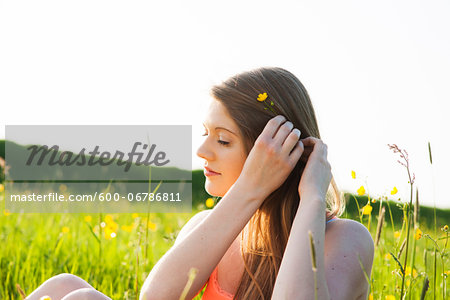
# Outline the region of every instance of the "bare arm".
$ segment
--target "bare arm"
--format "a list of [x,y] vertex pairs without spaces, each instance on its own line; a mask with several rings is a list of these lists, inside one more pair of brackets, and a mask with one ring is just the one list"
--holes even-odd
[[292,131],[293,125],[282,116],[277,116],[270,120],[256,141],[246,160],[239,177],[224,196],[218,205],[193,229],[164,255],[153,268],[143,285],[140,296],[141,300],[164,299],[162,300],[179,299],[188,279],[188,272],[193,267],[197,268],[198,272],[186,297],[188,299],[192,299],[203,285],[235,239],[245,226],[267,196],[282,184],[295,166],[302,152],[301,145],[298,141],[300,133],[297,129]]
[[272,299],[314,299],[314,275],[312,269],[312,265],[309,236],[307,231],[311,230],[315,246],[315,250],[317,267],[317,299],[330,299],[330,295],[328,289],[325,276],[324,258],[325,228],[325,201],[313,199],[302,199],[293,223],[289,238],[280,267],[275,284]]
[[295,217],[275,284],[272,299],[314,299],[315,294],[310,245],[308,231],[311,230],[315,246],[317,273],[317,299],[324,300],[330,299],[331,295],[337,300],[357,299],[366,296],[368,285],[365,278],[358,260],[360,256],[365,270],[370,274],[373,258],[373,241],[369,232],[363,225],[355,221],[341,222],[340,226],[332,225],[333,230],[327,234],[327,246],[325,250],[325,224],[326,192],[331,179],[331,168],[326,159],[327,147],[321,140],[310,137],[303,140],[305,145],[314,145],[314,149],[307,163],[299,185],[299,192],[301,196],[300,204]]
[[241,185],[237,182],[230,189],[215,208],[194,228],[182,239],[173,246],[158,262],[151,271],[143,285],[140,296],[140,300],[161,299],[179,299],[181,294],[188,279],[188,272],[192,266],[198,269],[197,275],[186,298],[191,299],[197,294],[230,246],[258,208],[262,199],[251,190],[247,190],[246,185]]

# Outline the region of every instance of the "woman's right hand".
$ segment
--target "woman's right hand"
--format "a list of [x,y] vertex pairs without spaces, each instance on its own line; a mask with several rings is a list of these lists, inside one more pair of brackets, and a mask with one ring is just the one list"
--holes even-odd
[[241,173],[237,181],[244,184],[246,187],[256,193],[258,199],[263,200],[275,190],[281,186],[295,166],[304,150],[303,144],[299,141],[301,132],[297,129],[293,129],[293,124],[286,120],[285,116],[279,115],[269,120],[262,132],[256,140],[245,162]]

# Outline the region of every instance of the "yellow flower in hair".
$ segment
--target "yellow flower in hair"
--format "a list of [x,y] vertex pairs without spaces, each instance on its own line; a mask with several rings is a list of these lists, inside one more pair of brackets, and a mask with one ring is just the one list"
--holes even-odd
[[268,97],[266,92],[262,93],[264,94],[259,94],[257,100],[261,102],[266,100],[267,98]]

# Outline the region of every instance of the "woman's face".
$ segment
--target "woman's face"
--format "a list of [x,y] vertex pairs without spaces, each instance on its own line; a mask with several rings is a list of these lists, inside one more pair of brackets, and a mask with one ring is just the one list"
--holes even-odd
[[213,99],[210,105],[205,119],[203,123],[205,130],[204,134],[205,138],[203,142],[197,150],[197,155],[205,160],[204,167],[204,173],[206,177],[205,188],[209,195],[223,197],[228,190],[235,182],[239,176],[243,167],[246,157],[244,145],[237,126],[228,113],[226,109],[220,101]]

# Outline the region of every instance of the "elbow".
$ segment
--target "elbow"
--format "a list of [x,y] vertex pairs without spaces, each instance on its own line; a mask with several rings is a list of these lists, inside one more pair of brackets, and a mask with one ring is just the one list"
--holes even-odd
[[141,289],[139,297],[139,300],[159,300],[168,299],[163,296],[165,295],[159,294],[154,292],[149,289]]
[[174,298],[173,291],[169,291],[159,288],[158,288],[154,285],[152,285],[144,283],[143,287],[141,289],[139,297],[139,300],[168,300],[172,299],[177,300],[180,298],[178,297]]
[[151,298],[151,294],[149,292],[148,285],[146,285],[145,282],[140,291],[139,297],[139,300],[150,300],[154,298]]
[[162,293],[160,292],[162,291],[158,291],[147,282],[145,282],[140,291],[139,300],[159,300],[166,299]]

